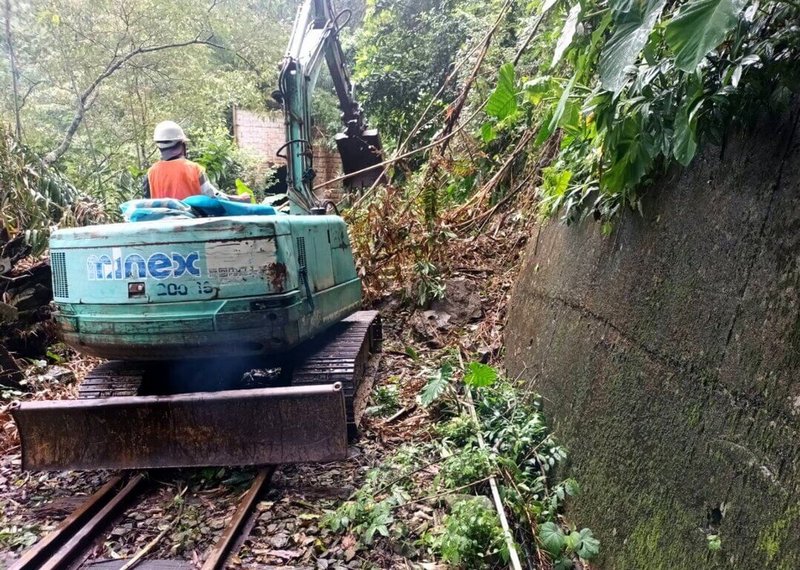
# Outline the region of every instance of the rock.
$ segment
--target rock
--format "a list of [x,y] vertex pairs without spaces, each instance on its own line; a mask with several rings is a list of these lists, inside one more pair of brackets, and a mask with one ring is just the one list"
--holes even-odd
[[282,533],[277,533],[267,540],[273,548],[277,549],[281,549],[288,544],[289,538],[286,534]]
[[475,282],[464,277],[456,277],[445,280],[445,294],[443,299],[434,300],[429,308],[436,313],[442,313],[449,316],[447,324],[459,327],[480,320],[483,314],[479,289]]
[[61,366],[55,365],[53,366],[49,366],[46,370],[40,377],[43,381],[65,384],[75,382],[75,376],[71,369]]
[[449,328],[448,324],[450,316],[446,314],[430,310],[416,313],[411,318],[409,322],[412,333],[419,339],[425,342],[432,348],[439,348],[443,346],[443,341],[441,337],[441,332],[446,332]]
[[442,311],[428,310],[421,313],[421,322],[425,323],[425,327],[434,327],[441,331],[448,331],[451,327],[451,315]]
[[446,287],[444,298],[432,302],[429,310],[416,313],[410,318],[410,325],[413,333],[434,348],[442,346],[440,333],[449,331],[454,328],[462,327],[482,318],[483,312],[481,305],[481,300],[477,285],[464,277],[448,279],[445,283]]

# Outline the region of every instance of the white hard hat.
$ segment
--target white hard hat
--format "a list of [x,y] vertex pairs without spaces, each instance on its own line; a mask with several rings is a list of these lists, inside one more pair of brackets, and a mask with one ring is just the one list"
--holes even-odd
[[188,139],[180,125],[173,121],[164,121],[155,126],[153,138],[159,148],[164,149],[169,148],[180,142],[187,142]]

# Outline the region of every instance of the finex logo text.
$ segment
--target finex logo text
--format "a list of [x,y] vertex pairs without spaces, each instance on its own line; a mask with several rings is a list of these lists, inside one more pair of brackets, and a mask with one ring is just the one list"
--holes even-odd
[[170,254],[159,252],[151,254],[147,259],[139,254],[129,254],[123,259],[121,248],[112,248],[112,255],[92,255],[87,258],[88,280],[118,280],[154,278],[160,280],[185,276],[201,277],[201,272],[197,264],[199,260],[199,252],[195,251],[191,252],[186,255],[174,252]]

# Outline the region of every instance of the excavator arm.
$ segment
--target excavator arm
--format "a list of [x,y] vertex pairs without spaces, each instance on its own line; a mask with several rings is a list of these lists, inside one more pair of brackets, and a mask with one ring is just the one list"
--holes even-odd
[[[381,146],[377,131],[368,129],[361,109],[354,97],[354,88],[344,63],[344,56],[339,38],[342,20],[349,12],[335,13],[331,0],[305,0],[300,7],[279,76],[279,88],[275,98],[282,104],[286,127],[285,153],[292,213],[313,213],[321,210],[312,186],[314,178],[312,144],[312,96],[323,61],[327,63],[339,102],[344,131],[335,136],[345,173],[349,174],[377,165],[381,159]],[[346,180],[345,185],[351,188],[369,185],[381,174],[377,167],[371,171]]]

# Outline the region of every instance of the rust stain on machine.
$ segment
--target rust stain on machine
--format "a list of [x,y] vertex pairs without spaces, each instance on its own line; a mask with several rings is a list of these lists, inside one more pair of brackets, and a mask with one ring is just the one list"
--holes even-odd
[[267,267],[268,278],[272,287],[275,292],[283,292],[285,288],[287,273],[286,264],[279,262],[274,262],[269,264],[268,269]]

